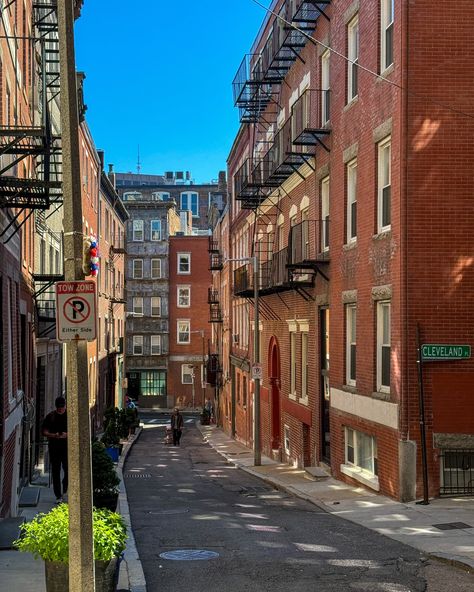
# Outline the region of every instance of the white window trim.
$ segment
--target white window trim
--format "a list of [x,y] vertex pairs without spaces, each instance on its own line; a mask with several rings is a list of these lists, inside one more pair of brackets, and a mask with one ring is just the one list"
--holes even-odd
[[[133,239],[132,237],[133,242],[143,242],[144,238],[144,221],[142,220],[133,220],[132,225],[133,233],[132,231]],[[141,234],[141,238],[136,238],[136,234],[140,232]],[[136,229],[136,225],[141,227],[141,229]]]
[[296,387],[297,369],[296,346],[296,332],[291,330],[290,335],[290,387],[289,398],[295,400],[296,400]]
[[[192,385],[193,383],[193,369],[189,368],[190,364],[182,364],[181,367],[181,383],[183,384]],[[185,375],[189,376],[190,380],[189,381],[185,381],[184,376],[185,378]]]
[[283,430],[283,438],[284,450],[287,455],[290,455],[290,447],[291,443],[290,438],[290,428],[289,426],[285,424]]
[[[191,286],[189,285],[178,285],[177,288],[177,308],[190,308],[191,304]],[[187,290],[188,294],[188,304],[184,305],[180,303],[180,290]]]
[[[348,54],[347,71],[347,102],[348,104],[355,100],[358,96],[358,88],[359,80],[357,75],[357,91],[354,95],[354,67],[353,69],[354,64],[358,64],[359,56],[359,19],[357,14],[347,25]],[[357,36],[354,43],[355,31]]]
[[[151,269],[150,271],[151,275],[151,279],[161,279],[162,277],[162,262],[160,258],[152,258],[151,261]],[[159,262],[159,274],[157,275],[153,275],[153,262],[155,261]]]
[[[379,301],[377,304],[377,358],[376,366],[377,372],[377,392],[390,393],[390,385],[382,385],[382,346],[391,345],[391,301]],[[390,344],[383,344],[383,311],[387,306],[389,310],[389,316]]]
[[[177,274],[180,275],[190,275],[191,273],[191,253],[184,253],[182,252],[177,254]],[[180,271],[180,260],[183,256],[188,258],[189,270],[187,271]]]
[[[132,264],[132,279],[143,279],[143,278],[144,272],[143,274],[144,268],[143,259],[133,259]],[[135,262],[141,262],[141,275],[136,275],[135,272]]]
[[[191,342],[191,321],[188,319],[178,319],[177,322],[177,342],[178,344],[189,345]],[[186,341],[181,341],[180,338],[180,333],[179,329],[180,323],[187,323],[188,329],[188,340]]]
[[[137,315],[143,316],[144,311],[143,304],[143,297],[133,297],[133,313]],[[139,301],[141,301],[141,303],[138,307],[137,305]],[[139,309],[141,310],[136,310]]]
[[[162,353],[162,344],[161,335],[151,335],[150,340],[150,354],[153,355],[161,355]],[[158,350],[159,351],[153,351],[157,346]]]
[[[144,355],[144,344],[143,335],[133,335],[132,341],[133,351],[133,355]],[[141,352],[139,354],[136,350],[137,348],[141,348]]]
[[[377,161],[377,178],[378,188],[377,193],[378,197],[377,202],[377,217],[378,233],[382,233],[391,229],[391,210],[390,213],[390,224],[383,226],[383,189],[386,187],[391,187],[391,135],[378,144]],[[384,169],[382,156],[386,147],[389,147],[389,185],[383,185],[383,171]]]
[[[358,465],[358,452],[359,448],[357,442],[358,435],[361,434],[372,439],[372,459],[374,459],[374,445],[376,445],[375,437],[351,428],[346,427],[345,430],[344,440],[345,454],[345,463],[340,466],[341,472],[354,479],[370,487],[375,490],[379,491],[379,480],[377,475],[372,471],[366,470]],[[348,461],[348,432],[350,429],[353,433],[354,463]]]
[[[356,349],[356,377],[357,375],[357,308],[356,304],[347,304],[346,307],[346,384],[350,386],[356,386],[356,379],[352,379],[350,376],[351,364],[351,345],[355,345]],[[356,331],[355,339],[354,343],[351,339],[352,329],[352,316],[355,311]]]
[[321,243],[320,247],[322,252],[329,252],[329,241],[327,240],[327,236],[326,219],[330,220],[329,219],[330,205],[330,178],[329,176],[322,179],[321,184],[321,239],[320,237]]
[[[330,94],[330,51],[326,50],[321,57],[321,86],[322,90],[321,99],[321,122],[323,127],[327,125],[330,121],[330,111],[326,120],[325,115],[327,109],[327,94]],[[325,91],[329,91],[329,93],[323,92]]]
[[[157,242],[162,240],[162,227],[161,220],[157,219],[155,219],[150,221],[150,240],[154,242]],[[153,225],[154,223],[158,223],[159,227],[158,231],[153,229]],[[158,232],[159,236],[159,238],[154,238],[153,235],[154,232]]]
[[[180,209],[186,211],[191,211],[193,219],[194,218],[198,218],[200,217],[199,212],[199,193],[194,191],[188,191],[186,192],[181,192],[180,195]],[[197,201],[197,211],[195,214],[192,210],[192,196],[196,195]],[[189,207],[187,208],[183,208],[182,204],[183,196],[187,196],[188,203]]]
[[308,372],[309,366],[309,360],[308,356],[309,350],[309,335],[308,331],[302,331],[301,334],[301,396],[299,400],[300,404],[308,404],[308,388],[309,376]]
[[[162,300],[160,296],[153,296],[154,297],[151,297],[150,305],[151,303],[150,315],[151,317],[158,318],[162,316]],[[154,300],[158,300],[159,302],[159,307],[158,305],[159,310],[159,314],[153,314],[153,310],[156,306],[152,305]]]
[[[394,0],[381,0],[381,29],[380,36],[381,34],[380,45],[381,50],[380,53],[380,70],[382,74],[384,72],[393,65],[393,52],[394,48],[393,39],[394,9]],[[392,61],[388,64],[386,64],[387,54],[387,31],[390,26],[392,26]],[[391,12],[392,20],[388,21]],[[387,10],[390,5],[391,11]]]
[[[357,158],[347,164],[347,205],[346,218],[347,222],[346,235],[346,244],[350,244],[357,241]],[[351,207],[354,202],[356,205],[356,232],[355,236],[351,236],[352,220],[352,209]]]

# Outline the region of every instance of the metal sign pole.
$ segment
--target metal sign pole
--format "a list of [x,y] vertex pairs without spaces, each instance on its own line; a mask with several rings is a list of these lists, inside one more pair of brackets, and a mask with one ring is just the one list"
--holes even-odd
[[418,322],[416,328],[417,352],[418,378],[419,388],[419,402],[420,424],[420,434],[422,454],[423,486],[423,500],[417,503],[424,505],[429,505],[428,482],[427,446],[426,443],[426,427],[424,401],[423,365],[423,358],[421,349],[420,330]]

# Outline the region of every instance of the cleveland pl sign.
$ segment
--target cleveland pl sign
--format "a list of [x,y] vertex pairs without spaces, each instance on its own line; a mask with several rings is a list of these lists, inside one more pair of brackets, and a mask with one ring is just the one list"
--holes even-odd
[[457,360],[471,358],[471,345],[439,344],[425,344],[421,346],[421,354],[423,361]]

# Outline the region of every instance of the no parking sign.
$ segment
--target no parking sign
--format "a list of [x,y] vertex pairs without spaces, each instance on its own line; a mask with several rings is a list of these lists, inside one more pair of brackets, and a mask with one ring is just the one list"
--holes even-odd
[[75,282],[57,282],[56,287],[57,331],[57,340],[62,341],[78,340],[77,339],[92,341],[96,339],[96,284],[92,281],[79,281]]

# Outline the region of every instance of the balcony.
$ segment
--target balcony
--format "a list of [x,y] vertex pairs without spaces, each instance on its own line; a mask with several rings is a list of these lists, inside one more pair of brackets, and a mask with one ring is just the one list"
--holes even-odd
[[233,89],[234,103],[239,109],[241,123],[248,123],[257,122],[262,114],[274,97],[273,94],[272,86],[263,82],[262,74],[262,62],[260,54],[249,54],[245,55],[233,80]]
[[289,246],[288,268],[295,271],[308,269],[312,270],[317,269],[322,264],[329,263],[329,216],[324,220],[306,220],[292,227],[290,230],[288,242]]
[[214,304],[210,304],[210,311],[209,322],[212,323],[222,323],[223,321],[223,317],[220,305],[216,304],[212,303]]
[[210,263],[209,270],[214,271],[218,271],[223,269],[223,255],[218,252],[212,252],[214,253],[210,253]]
[[208,288],[208,304],[219,304],[219,299],[217,290],[213,288]]
[[250,264],[244,264],[234,271],[234,281],[233,292],[234,296],[243,297],[248,297],[254,295],[253,282],[253,276]]
[[329,150],[322,140],[330,134],[330,130],[328,126],[330,107],[330,90],[319,90],[307,89],[298,99],[293,105],[291,115],[291,122],[292,144],[295,146],[301,146],[312,147],[320,145],[326,150]]
[[218,242],[213,236],[209,236],[208,243],[208,252],[211,253],[219,253],[219,246]]
[[207,363],[206,368],[206,381],[208,385],[213,386],[219,386],[220,382],[220,378],[221,368],[219,362],[219,354],[213,353],[209,354]]
[[125,237],[124,233],[119,233],[111,236],[110,245],[110,253],[112,257],[115,254],[126,254],[125,245]]

